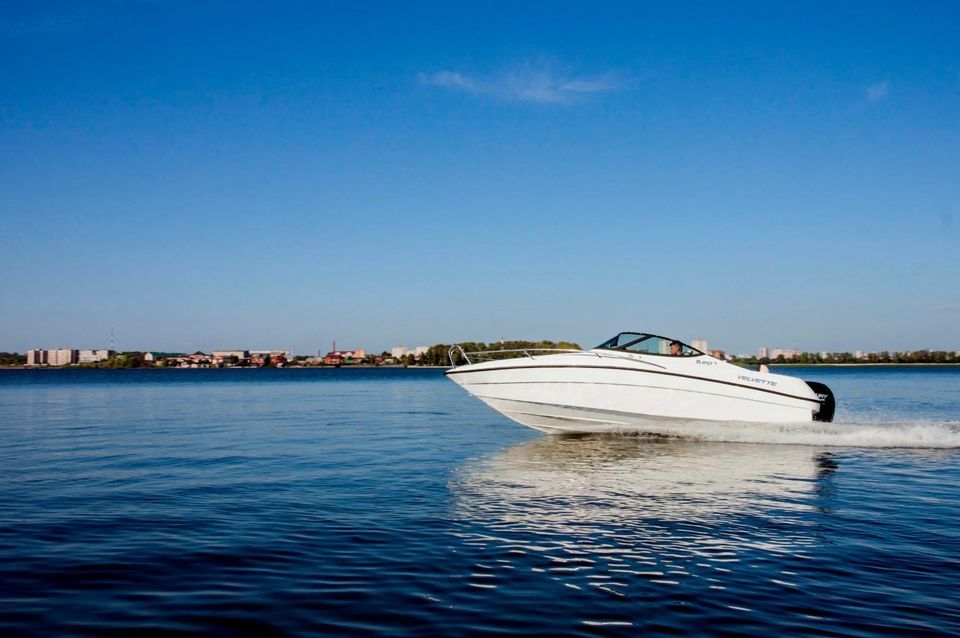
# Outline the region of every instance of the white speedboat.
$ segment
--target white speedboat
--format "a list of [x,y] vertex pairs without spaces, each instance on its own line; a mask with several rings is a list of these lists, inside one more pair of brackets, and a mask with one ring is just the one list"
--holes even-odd
[[450,348],[451,367],[445,375],[501,414],[519,423],[549,433],[615,431],[647,432],[661,434],[683,434],[683,425],[691,421],[788,422],[832,421],[835,405],[833,394],[825,385],[765,371],[753,371],[716,359],[680,341],[647,333],[623,332],[591,350],[529,350],[466,352],[458,345]]

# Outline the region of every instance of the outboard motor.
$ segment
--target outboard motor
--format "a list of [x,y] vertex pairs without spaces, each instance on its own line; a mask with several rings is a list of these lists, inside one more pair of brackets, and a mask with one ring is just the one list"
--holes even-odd
[[832,422],[834,415],[836,406],[833,392],[825,384],[813,381],[806,381],[807,384],[816,394],[821,403],[820,409],[813,417],[813,421]]

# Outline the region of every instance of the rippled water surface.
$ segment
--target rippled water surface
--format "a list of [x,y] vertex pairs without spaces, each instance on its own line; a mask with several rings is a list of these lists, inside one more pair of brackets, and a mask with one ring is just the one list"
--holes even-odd
[[511,423],[445,380],[439,370],[278,370],[0,371],[0,635],[140,635],[144,633],[472,635],[479,634],[609,635],[710,634],[859,636],[960,633],[960,368],[819,368],[784,370],[831,385],[838,398],[837,423],[804,426],[721,426],[682,440],[616,436],[550,437]]

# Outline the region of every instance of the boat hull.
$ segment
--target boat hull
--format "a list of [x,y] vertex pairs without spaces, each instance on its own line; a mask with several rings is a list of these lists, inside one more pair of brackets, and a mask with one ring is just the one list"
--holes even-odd
[[607,357],[594,353],[580,353],[475,364],[449,370],[446,375],[474,396],[505,416],[523,425],[550,433],[577,432],[633,431],[670,434],[681,433],[684,423],[710,421],[774,422],[810,422],[820,405],[814,392],[801,379],[766,373],[754,373],[707,357],[699,364],[696,360],[668,361],[669,366],[646,362],[640,357]]

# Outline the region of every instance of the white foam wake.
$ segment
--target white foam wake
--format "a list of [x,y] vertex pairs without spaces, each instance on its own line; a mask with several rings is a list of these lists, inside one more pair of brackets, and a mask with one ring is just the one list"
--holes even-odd
[[943,422],[874,422],[866,423],[848,422],[822,423],[818,422],[785,424],[730,422],[688,422],[681,425],[645,428],[652,433],[706,441],[882,448],[960,448],[960,421]]

